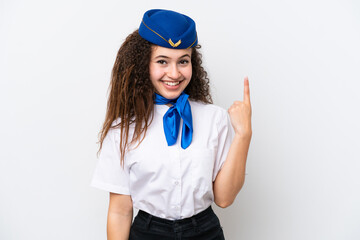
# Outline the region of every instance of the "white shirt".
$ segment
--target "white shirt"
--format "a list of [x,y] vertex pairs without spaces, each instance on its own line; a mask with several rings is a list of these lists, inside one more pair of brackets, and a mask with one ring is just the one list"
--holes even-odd
[[[165,105],[154,105],[154,118],[146,133],[146,136],[138,147],[127,152],[124,159],[124,170],[120,164],[120,152],[119,148],[120,138],[120,129],[111,129],[105,138],[93,176],[91,186],[111,192],[120,194],[131,195],[134,207],[159,217],[172,220],[190,217],[204,210],[211,205],[214,199],[213,192],[213,183],[226,158],[234,134],[227,111],[215,105],[189,101],[191,106],[193,121],[193,137],[190,146],[186,149],[181,149],[181,128],[176,144],[172,146],[167,145],[163,127],[163,116],[169,107]],[[119,123],[117,119],[113,124]],[[130,134],[129,139],[133,136]]]

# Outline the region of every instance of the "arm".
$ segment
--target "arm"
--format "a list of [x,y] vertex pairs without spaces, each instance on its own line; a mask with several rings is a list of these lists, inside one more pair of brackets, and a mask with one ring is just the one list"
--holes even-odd
[[112,193],[110,191],[110,197],[108,214],[107,223],[107,240],[128,240],[133,216],[133,207],[132,203],[131,196]]
[[230,147],[225,163],[219,172],[213,184],[214,198],[215,203],[220,207],[224,208],[231,205],[244,184],[246,163],[247,156],[252,134],[251,125],[251,109],[248,78],[245,78],[244,85],[244,102],[236,101],[228,110],[231,122],[235,132],[235,135]]
[[215,203],[220,207],[224,208],[230,206],[233,202],[235,200],[236,196],[241,189],[244,183],[245,177],[245,172],[247,155],[250,142],[251,139],[251,135],[247,137],[243,137],[236,134],[230,147],[226,160],[222,168],[219,172],[213,184],[214,198]]

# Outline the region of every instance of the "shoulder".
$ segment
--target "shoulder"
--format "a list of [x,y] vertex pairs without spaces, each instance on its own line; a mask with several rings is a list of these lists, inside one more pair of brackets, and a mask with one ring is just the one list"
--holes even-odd
[[206,129],[217,129],[218,131],[222,128],[227,126],[229,122],[229,116],[227,110],[219,106],[212,104],[208,104],[200,102],[194,101],[189,101],[189,102],[191,106],[191,110],[193,119],[193,123],[198,129],[200,125],[201,126]]
[[[111,135],[115,142],[119,142],[120,140],[121,131],[120,127],[121,119],[122,118],[118,117],[112,123],[108,133],[109,134]],[[133,123],[129,125],[128,139],[132,139],[132,138],[134,131],[134,125]]]
[[118,138],[119,135],[120,137],[120,127],[119,125],[121,121],[120,118],[118,118],[114,120],[111,124],[110,128],[109,128],[107,133],[106,134],[106,138],[111,139],[109,140],[113,141]]
[[120,124],[121,122],[121,118],[119,117],[113,121],[111,125],[112,127],[116,127],[115,126]]
[[[113,121],[111,125],[111,129],[118,129],[120,132],[120,128],[121,118],[119,117],[117,118]],[[134,122],[132,118],[132,123],[130,123],[129,127],[130,129],[134,127]]]
[[195,115],[206,117],[215,117],[216,119],[220,117],[225,117],[227,114],[227,110],[219,106],[212,104],[208,104],[196,101],[189,100],[190,106],[191,106],[192,114]]
[[230,125],[229,116],[227,110],[219,106],[212,104],[207,104],[200,102],[193,101],[189,101],[191,106],[193,125],[194,130],[193,135],[194,139],[198,139],[201,142],[218,143],[218,139],[224,136],[227,136],[228,130],[231,129]]
[[114,137],[115,135],[115,139],[118,139],[120,136],[120,128],[121,118],[119,117],[117,118],[113,121],[109,130],[109,133],[113,135]]

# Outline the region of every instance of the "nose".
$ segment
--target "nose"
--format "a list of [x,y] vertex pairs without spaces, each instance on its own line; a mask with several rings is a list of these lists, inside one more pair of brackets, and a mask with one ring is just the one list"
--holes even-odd
[[181,75],[181,74],[178,68],[177,64],[172,64],[171,67],[170,65],[167,73],[168,77],[170,77],[172,79],[179,79]]

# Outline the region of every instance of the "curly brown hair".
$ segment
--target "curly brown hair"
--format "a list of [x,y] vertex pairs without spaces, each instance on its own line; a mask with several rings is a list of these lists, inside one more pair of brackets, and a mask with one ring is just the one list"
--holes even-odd
[[[154,99],[155,89],[151,82],[149,72],[149,66],[153,44],[142,38],[136,30],[128,36],[119,49],[112,71],[111,81],[109,86],[110,92],[107,103],[107,110],[105,120],[99,135],[99,139],[100,146],[97,155],[101,151],[104,139],[111,128],[116,128],[120,127],[120,140],[121,166],[124,162],[124,155],[129,145],[136,143],[140,144],[144,138],[148,127],[153,119]],[[198,45],[192,48],[191,60],[192,66],[192,77],[188,85],[184,91],[189,95],[189,99],[206,103],[212,103],[212,99],[210,93],[209,80],[206,72],[202,66],[202,56],[198,50],[202,47]],[[131,124],[135,127],[131,141],[129,143],[129,128]],[[119,118],[121,121],[117,124],[113,126],[113,122]]]

